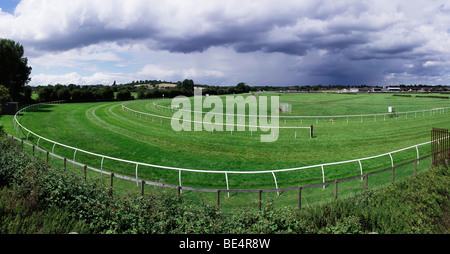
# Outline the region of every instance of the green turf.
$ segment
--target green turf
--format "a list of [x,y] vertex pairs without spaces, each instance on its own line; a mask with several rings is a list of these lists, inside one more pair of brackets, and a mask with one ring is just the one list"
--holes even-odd
[[[172,117],[172,112],[155,108],[153,102],[169,107],[171,100],[145,100],[140,101],[60,104],[37,108],[20,116],[20,122],[26,127],[38,134],[58,142],[96,153],[133,161],[180,168],[225,171],[269,171],[264,174],[228,174],[229,189],[248,189],[275,188],[274,178],[270,171],[368,157],[429,141],[431,127],[448,128],[450,124],[450,113],[431,112],[383,118],[370,116],[365,117],[333,118],[333,122],[326,118],[280,119],[280,126],[314,126],[314,138],[309,139],[309,130],[298,130],[297,139],[292,129],[280,130],[278,141],[270,143],[259,142],[262,132],[208,132],[204,131],[174,132],[170,125],[170,120],[147,116],[133,115],[123,111],[121,104],[138,111]],[[293,106],[291,114],[280,114],[284,116],[300,115],[317,116],[386,113],[388,107],[393,107],[398,111],[422,110],[450,106],[449,100],[435,98],[394,96],[390,94],[258,94],[280,96],[280,102],[288,102]],[[296,171],[275,173],[279,188],[322,182],[321,167]],[[183,186],[203,188],[226,189],[225,174],[214,174],[181,172],[181,181]],[[179,185],[179,171],[139,166],[138,177],[146,180]],[[349,164],[324,167],[326,181],[352,176],[360,174],[358,161]],[[103,170],[134,177],[136,173],[136,166],[104,159]],[[365,173],[388,167],[391,163],[389,155],[361,162]],[[100,168],[101,158],[76,152],[76,160],[93,167]],[[417,155],[415,148],[393,155],[395,165],[414,159]],[[1,116],[0,121],[7,132],[26,139],[27,133],[13,132],[12,116]],[[304,201],[332,199],[332,190],[314,192]],[[73,160],[75,151],[56,146],[54,152]],[[296,203],[296,198],[294,194],[277,197],[277,202]],[[204,193],[194,198],[214,201],[216,195]],[[41,139],[39,146],[51,151],[53,145]],[[420,147],[420,155],[430,153],[430,146]],[[257,194],[246,194],[250,202],[254,202]],[[38,139],[30,135],[29,140],[37,144]],[[222,202],[232,202],[234,195]],[[275,197],[273,193],[268,193],[263,196]],[[391,178],[387,171],[385,179]]]

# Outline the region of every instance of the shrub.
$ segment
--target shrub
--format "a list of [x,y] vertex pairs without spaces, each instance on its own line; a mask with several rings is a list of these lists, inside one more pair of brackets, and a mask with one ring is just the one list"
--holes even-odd
[[76,230],[83,233],[145,234],[149,233],[166,234],[248,234],[252,233],[273,234],[357,234],[375,232],[381,233],[422,234],[448,233],[448,213],[450,181],[448,177],[450,171],[444,167],[431,169],[415,178],[401,180],[380,190],[370,192],[366,195],[353,197],[319,205],[310,206],[301,210],[286,207],[274,208],[270,200],[265,202],[264,209],[260,211],[245,209],[228,212],[218,212],[215,206],[204,204],[195,204],[163,191],[157,194],[147,194],[143,196],[116,196],[112,199],[108,194],[108,188],[98,179],[91,179],[87,182],[81,177],[69,172],[65,173],[60,169],[47,166],[43,161],[21,153],[11,140],[2,136],[0,140],[0,217],[0,233],[66,233]]

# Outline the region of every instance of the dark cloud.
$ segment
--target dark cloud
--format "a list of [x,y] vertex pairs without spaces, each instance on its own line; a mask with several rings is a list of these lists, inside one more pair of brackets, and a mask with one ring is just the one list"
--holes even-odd
[[[437,3],[429,4],[413,1],[407,3],[394,1],[375,2],[359,1],[290,1],[282,4],[269,1],[262,1],[257,3],[233,1],[211,5],[208,1],[200,3],[184,1],[178,4],[137,1],[130,3],[114,1],[106,8],[100,8],[104,2],[95,1],[91,7],[89,0],[82,4],[72,3],[73,7],[67,7],[58,3],[62,9],[60,15],[49,7],[54,2],[48,2],[46,6],[26,1],[17,17],[9,17],[3,20],[5,25],[0,25],[1,30],[9,30],[18,37],[23,43],[44,54],[49,51],[64,51],[107,42],[122,43],[144,42],[152,50],[163,50],[172,53],[182,53],[187,55],[205,52],[214,47],[225,47],[240,53],[260,53],[265,54],[280,53],[290,57],[289,66],[279,63],[281,67],[292,72],[292,76],[285,79],[291,81],[298,78],[299,83],[305,81],[327,83],[363,83],[381,81],[390,74],[405,73],[409,75],[428,76],[439,76],[446,75],[442,64],[448,60],[446,43],[449,36],[446,16],[450,9],[448,4]],[[20,26],[16,27],[10,25],[13,19],[19,20]],[[31,7],[43,9],[34,12]],[[34,14],[37,21],[33,24]]]

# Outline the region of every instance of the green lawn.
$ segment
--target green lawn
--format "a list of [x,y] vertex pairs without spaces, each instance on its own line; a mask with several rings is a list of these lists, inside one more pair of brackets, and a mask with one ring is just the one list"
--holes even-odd
[[[290,119],[285,122],[281,119],[280,126],[305,126],[314,125],[314,138],[310,139],[308,130],[299,130],[295,139],[293,129],[281,129],[277,142],[267,143],[260,142],[261,132],[216,132],[212,133],[204,131],[176,132],[171,129],[170,120],[150,117],[145,118],[124,112],[121,107],[122,103],[135,110],[156,114],[171,116],[172,112],[155,108],[153,102],[163,105],[170,105],[170,100],[145,100],[143,101],[59,104],[36,109],[21,116],[20,121],[25,127],[40,135],[61,143],[96,153],[133,161],[180,168],[225,171],[269,171],[264,174],[228,174],[229,189],[263,188],[275,188],[274,179],[270,171],[360,158],[377,155],[429,141],[431,127],[448,128],[450,124],[450,113],[420,114],[401,115],[397,118],[370,117],[343,119],[317,119]],[[449,100],[432,98],[400,97],[389,94],[275,94],[280,96],[280,102],[290,102],[294,111],[289,115],[339,115],[385,113],[390,105],[400,111],[419,110],[450,106]],[[290,187],[313,183],[322,182],[322,172],[320,167],[296,171],[276,173],[278,187]],[[214,174],[182,172],[181,177],[182,185],[203,188],[226,189],[225,174]],[[138,178],[178,185],[180,172],[141,166],[138,169]],[[326,181],[352,176],[360,174],[360,165],[356,162],[342,165],[324,167]],[[136,165],[120,163],[105,159],[102,169],[133,177],[136,177]],[[389,155],[377,159],[362,161],[364,173],[388,167],[391,163]],[[77,151],[76,160],[100,169],[101,159]],[[417,156],[415,148],[392,156],[396,165],[413,159]],[[14,133],[11,116],[1,116],[0,121],[7,132],[26,138],[27,133]],[[74,158],[74,152],[56,145],[55,152],[70,159]],[[51,151],[53,147],[50,143],[40,140],[39,146]],[[429,146],[420,147],[421,156],[429,153]],[[30,136],[29,140],[37,143],[37,138]]]

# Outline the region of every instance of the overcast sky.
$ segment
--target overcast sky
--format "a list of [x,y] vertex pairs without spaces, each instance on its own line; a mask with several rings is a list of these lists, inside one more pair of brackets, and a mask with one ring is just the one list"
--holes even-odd
[[192,1],[110,0],[1,0],[0,5],[0,37],[14,40],[24,45],[29,64],[33,68],[31,85],[61,84],[99,84],[126,83],[135,80],[156,80],[177,81],[192,78],[195,83],[213,85],[236,85],[239,81],[251,85],[298,85],[335,84],[347,85],[450,84],[450,3],[446,1],[405,1],[401,0],[353,1],[345,0],[317,1],[229,0],[225,1],[199,0]]

